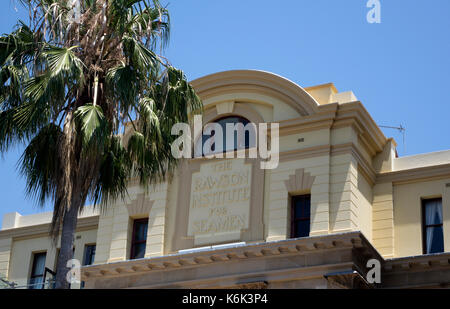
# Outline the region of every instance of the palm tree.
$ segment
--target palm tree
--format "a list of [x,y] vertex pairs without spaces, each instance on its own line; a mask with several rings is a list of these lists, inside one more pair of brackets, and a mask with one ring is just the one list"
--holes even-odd
[[[170,145],[174,138],[170,133],[172,125],[177,122],[187,122],[191,113],[201,111],[201,102],[181,71],[174,68],[156,50],[163,50],[169,39],[169,12],[156,0],[19,0],[30,12],[29,23],[19,22],[14,32],[0,37],[0,153],[18,144],[27,145],[19,162],[19,170],[26,179],[26,192],[42,206],[47,201],[53,202],[54,206],[51,232],[55,239],[61,234],[61,245],[57,265],[56,288],[68,288],[66,263],[72,258],[73,239],[79,213],[88,199],[103,207],[110,201],[127,196],[127,181],[131,178],[139,178],[142,185],[163,179],[176,166],[176,160],[171,156]],[[125,143],[121,138],[126,128],[132,128],[129,140]]]

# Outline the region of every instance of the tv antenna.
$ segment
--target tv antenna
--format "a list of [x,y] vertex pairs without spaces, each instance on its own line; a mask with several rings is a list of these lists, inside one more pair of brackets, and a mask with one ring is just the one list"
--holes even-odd
[[402,135],[403,149],[405,150],[403,150],[406,154],[405,140],[406,128],[404,127],[401,124],[397,127],[391,126],[387,126],[379,125],[380,129],[381,128],[393,129],[399,131]]

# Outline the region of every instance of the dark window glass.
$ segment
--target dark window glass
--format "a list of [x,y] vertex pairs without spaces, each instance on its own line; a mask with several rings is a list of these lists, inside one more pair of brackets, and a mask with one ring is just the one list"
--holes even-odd
[[84,254],[83,265],[92,265],[94,261],[95,257],[96,245],[86,245],[85,248]]
[[[236,116],[230,116],[232,117],[227,117],[214,121],[214,123],[218,123],[222,128],[223,140],[223,152],[232,151],[240,149],[245,149],[256,146],[255,140],[251,141],[251,137],[249,131],[247,130],[244,131],[244,135],[240,139],[237,130],[233,130],[233,136],[227,136],[226,129],[227,124],[231,124],[234,126],[237,124],[241,124],[245,127],[249,122],[248,120],[242,117]],[[203,149],[206,141],[216,134],[214,130],[213,130],[210,135],[204,134],[202,137],[202,154],[206,155],[211,153],[204,153]],[[215,153],[217,148],[215,144],[211,144],[211,150]],[[256,140],[256,131],[251,128],[252,132],[253,132]],[[227,140],[232,146],[230,147],[227,146]],[[216,151],[219,152],[219,150]]]
[[137,243],[136,245],[135,243],[134,253],[135,257],[133,258],[143,258],[145,254],[146,244],[144,243]]
[[148,220],[147,218],[145,219],[140,219],[134,220],[133,227],[132,239],[130,259],[134,259],[143,258],[145,254],[146,243],[147,235],[148,224]]
[[310,228],[310,221],[308,220],[297,220],[295,223],[295,234],[294,238],[297,237],[307,237],[309,236]]
[[46,254],[45,252],[41,253],[37,253],[33,254],[33,261],[31,274],[29,282],[29,288],[32,289],[42,289],[43,287],[43,279],[45,270],[45,266]]
[[[86,245],[85,247],[83,261],[83,265],[91,265],[93,264],[95,259],[96,246],[95,244],[93,245]],[[86,282],[82,281],[80,287],[81,288],[83,289],[85,285],[85,283]]]
[[291,200],[292,205],[291,206],[291,238],[304,237],[308,237],[310,232],[310,207],[311,195],[301,195],[299,196],[293,196]]
[[428,199],[422,201],[423,235],[423,250],[424,254],[437,253],[444,252],[443,222],[442,205],[442,198],[436,199]]

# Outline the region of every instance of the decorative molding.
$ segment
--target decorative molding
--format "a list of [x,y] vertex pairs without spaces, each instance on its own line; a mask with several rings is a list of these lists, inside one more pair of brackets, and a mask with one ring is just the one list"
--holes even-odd
[[445,253],[423,255],[408,257],[397,258],[387,259],[383,267],[383,271],[387,273],[391,273],[409,271],[413,271],[431,269],[438,269],[444,267],[450,267],[450,252],[443,252]]
[[323,145],[319,146],[315,146],[306,148],[298,149],[282,152],[280,152],[279,157],[279,161],[282,162],[286,162],[288,161],[304,159],[316,157],[325,156],[330,154],[330,145]]
[[338,93],[338,91],[334,84],[335,83],[329,82],[331,83],[326,83],[312,86],[306,87],[303,88],[308,92],[312,90],[320,89],[325,88],[330,88],[336,93]]
[[424,167],[391,172],[381,173],[377,175],[376,182],[379,183],[391,182],[395,184],[400,184],[409,183],[427,180],[434,180],[441,179],[450,178],[450,164],[446,164],[442,165],[430,166]]
[[[450,263],[450,253],[446,253],[390,259],[383,259],[361,232],[344,233],[259,243],[238,247],[179,254],[173,254],[165,256],[87,266],[81,268],[81,279],[86,282],[86,288],[254,288],[271,288],[273,283],[279,283],[281,278],[284,281],[299,281],[313,277],[323,278],[328,288],[374,288],[449,287]],[[370,259],[380,260],[382,281],[380,285],[367,284],[365,279],[367,275],[366,263]],[[245,276],[242,275],[242,269],[246,269]]]
[[[35,238],[45,236],[50,236],[50,231],[51,223],[46,223],[44,224],[34,225],[9,229],[5,230],[0,230],[0,239],[12,237],[15,240],[26,238]],[[89,230],[98,228],[99,214],[94,216],[86,217],[79,218],[77,222],[77,232]]]
[[310,115],[317,111],[319,105],[315,99],[306,91],[302,87],[287,79],[272,73],[253,70],[234,70],[216,73],[191,81],[192,86],[203,100],[208,98],[226,93],[231,93],[235,94],[240,92],[266,94],[279,99],[289,105],[301,115]]
[[[179,169],[180,180],[178,189],[176,227],[170,250],[175,251],[194,247],[194,238],[187,235],[192,179],[192,174],[200,171],[201,164],[206,163],[220,162],[229,159],[223,158],[217,158],[211,159],[199,158],[183,164]],[[251,159],[247,157],[244,164],[252,164],[251,180],[250,201],[249,228],[241,231],[240,241],[257,241],[264,238],[263,208],[261,206],[263,203],[263,194],[258,194],[264,190],[264,170],[260,168],[260,159]]]
[[[204,112],[202,121],[204,127],[208,123],[213,122],[216,120],[225,116],[240,116],[245,118],[251,122],[257,125],[265,122],[262,116],[252,107],[243,103],[234,103],[232,112],[228,113],[219,114],[217,108],[211,108]],[[200,138],[202,136],[202,132],[198,132],[200,133],[194,137],[194,150]],[[191,128],[191,132],[195,133],[194,128],[192,123]]]
[[370,151],[374,153],[381,152],[387,140],[383,133],[360,101],[356,101],[343,104],[339,104],[339,106],[335,121],[332,128],[338,128],[353,125],[359,134],[361,139],[371,148]]
[[325,277],[329,284],[328,288],[333,289],[365,289],[372,288],[372,285],[367,282],[358,272],[353,270],[348,272],[325,275]]
[[397,289],[402,288],[444,288],[448,289],[450,286],[450,253],[446,252],[445,253],[433,254],[428,255],[412,256],[400,258],[387,259],[382,267],[382,273],[381,288],[393,288]]
[[311,189],[315,179],[315,176],[311,176],[309,172],[305,173],[303,168],[302,168],[295,170],[295,174],[289,176],[289,180],[285,180],[285,185],[288,192],[297,192],[301,191],[310,190]]
[[323,108],[323,106],[320,106],[319,112],[314,114],[292,119],[282,120],[278,121],[279,125],[279,136],[283,136],[312,131],[323,129],[329,129],[332,127],[336,114],[338,107],[338,103],[335,103],[326,105],[327,108]]
[[230,288],[239,289],[267,289],[268,287],[268,283],[264,281],[259,281],[261,282],[253,282],[238,284],[235,286],[234,286]]
[[223,249],[213,249],[204,251],[189,253],[178,253],[165,256],[147,258],[86,266],[83,266],[81,270],[82,280],[87,281],[92,279],[125,276],[137,274],[176,270],[185,271],[186,268],[199,267],[216,264],[222,264],[234,261],[242,261],[250,259],[256,260],[265,258],[279,256],[309,255],[317,253],[332,252],[338,249],[348,249],[352,251],[356,251],[365,256],[369,256],[383,261],[383,259],[368,241],[361,232],[347,232],[343,233],[308,237],[269,242],[263,242],[236,247]]
[[132,200],[128,203],[126,203],[127,210],[130,217],[137,217],[143,215],[147,215],[149,214],[154,203],[154,201],[153,200],[149,200],[144,193],[139,193],[136,198]]
[[233,113],[235,101],[231,101],[229,102],[224,102],[216,104],[216,110],[218,115],[226,114],[230,114]]

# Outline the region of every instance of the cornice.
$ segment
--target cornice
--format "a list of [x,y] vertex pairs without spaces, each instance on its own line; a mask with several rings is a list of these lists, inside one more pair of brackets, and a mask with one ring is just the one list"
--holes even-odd
[[418,168],[396,171],[381,173],[377,175],[376,182],[379,183],[391,182],[395,184],[402,184],[415,182],[429,180],[433,180],[445,178],[450,177],[450,164],[445,164],[443,165],[438,165]]
[[[267,287],[266,283],[273,281],[277,281],[281,278],[286,281],[301,280],[307,278],[323,278],[323,274],[344,269],[350,269],[354,266],[354,262],[340,262],[333,264],[327,264],[304,267],[299,267],[283,269],[266,270],[262,277],[260,271],[248,271],[244,274],[246,278],[242,278],[242,274],[221,275],[220,279],[216,277],[203,278],[199,278],[188,280],[177,280],[176,282],[144,285],[130,288],[147,289],[162,289],[173,288],[178,289],[181,287],[185,289],[244,289],[262,288]],[[247,278],[258,278],[257,281],[252,281],[246,282]],[[282,257],[281,255],[273,257]],[[264,281],[259,280],[264,279]]]
[[279,160],[280,162],[284,162],[303,159],[328,155],[330,154],[330,145],[326,144],[328,145],[315,146],[311,147],[280,152],[279,156]]
[[319,89],[327,88],[331,88],[335,93],[338,93],[338,91],[334,84],[335,83],[329,82],[331,83],[326,83],[312,86],[306,87],[303,88],[307,91],[309,91]]
[[360,251],[363,256],[370,256],[382,260],[381,256],[360,232],[349,232],[344,233],[318,236],[252,244],[223,249],[212,250],[190,253],[168,255],[159,257],[147,258],[135,260],[130,260],[112,263],[86,266],[82,267],[82,280],[86,280],[92,278],[104,278],[122,276],[127,276],[131,274],[169,271],[175,269],[184,269],[214,264],[224,264],[230,261],[249,259],[260,259],[274,256],[289,255],[301,255],[327,252],[328,250],[345,249],[351,250],[356,249]]
[[326,109],[321,107],[320,112],[311,115],[305,116],[293,119],[279,121],[279,135],[282,136],[311,131],[323,129],[330,129],[333,124],[336,114],[337,108],[337,104],[329,104]]
[[449,270],[450,266],[450,252],[434,254],[429,254],[417,256],[411,256],[399,258],[387,259],[383,267],[383,271],[387,273],[403,272],[423,270],[427,270],[436,269],[444,267]]
[[354,125],[360,136],[368,146],[372,147],[375,154],[376,153],[381,152],[387,140],[383,133],[359,100],[354,102],[340,104],[335,121],[332,128],[337,128],[352,125]]
[[[34,225],[15,228],[8,229],[4,230],[0,230],[0,238],[12,238],[16,239],[25,238],[32,238],[46,236],[50,236],[50,229],[51,225],[49,222],[44,224]],[[99,215],[94,216],[79,218],[77,224],[77,232],[94,229],[98,227]]]

